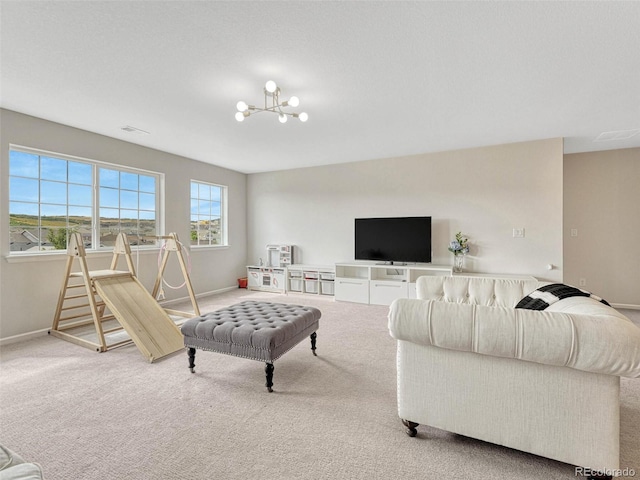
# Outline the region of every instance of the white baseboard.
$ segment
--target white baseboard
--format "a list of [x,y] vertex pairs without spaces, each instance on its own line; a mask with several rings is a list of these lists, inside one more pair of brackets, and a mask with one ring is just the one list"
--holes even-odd
[[[46,335],[51,328],[46,328],[35,331],[4,338],[0,338],[0,346],[2,346],[29,340],[36,337]],[[216,290],[202,293],[196,295],[196,299],[200,297],[224,293],[238,288],[237,285]],[[190,301],[190,297],[186,296],[181,298],[163,301],[159,302],[163,307],[175,303],[187,301]]]
[[[229,291],[238,289],[238,286],[233,286],[229,287],[224,287],[224,288],[212,291],[200,293],[195,295],[197,299],[202,297],[224,293]],[[159,301],[160,305],[165,306],[170,305],[175,303],[191,301],[190,300],[189,296],[185,296],[176,299]]]
[[36,337],[41,336],[47,335],[50,328],[46,328],[32,332],[25,333],[4,338],[0,338],[0,346],[3,346],[24,341],[32,339]]

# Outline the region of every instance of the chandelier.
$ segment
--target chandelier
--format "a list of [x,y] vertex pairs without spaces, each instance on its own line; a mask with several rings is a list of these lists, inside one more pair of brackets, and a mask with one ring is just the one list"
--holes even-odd
[[241,122],[250,115],[262,112],[271,112],[278,115],[278,120],[282,123],[286,123],[288,116],[299,119],[302,123],[308,121],[308,114],[304,112],[298,113],[288,112],[281,109],[284,107],[297,107],[299,104],[299,97],[293,96],[288,100],[280,102],[280,89],[273,80],[266,82],[264,89],[264,109],[253,105],[249,105],[243,101],[237,102],[237,108],[238,112],[235,115],[236,121]]

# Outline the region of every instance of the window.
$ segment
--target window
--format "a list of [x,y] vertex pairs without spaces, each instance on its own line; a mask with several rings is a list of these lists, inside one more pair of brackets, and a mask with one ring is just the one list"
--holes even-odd
[[[145,237],[157,235],[156,206],[156,200],[157,182],[155,176],[145,175],[108,168],[98,167],[99,201],[100,243],[104,245],[114,245],[116,236],[121,232],[125,232],[129,236],[138,236],[141,243],[148,243]],[[130,244],[137,244],[137,239],[133,241],[129,238]],[[149,240],[153,245],[156,240]]]
[[86,248],[96,250],[102,247],[113,247],[118,232],[126,232],[131,244],[156,245],[156,238],[144,238],[158,235],[159,189],[161,174],[113,166],[89,160],[49,154],[33,150],[12,148],[9,153],[9,182],[10,252],[37,252],[66,249],[69,232],[80,232]]
[[191,180],[191,187],[190,201],[191,207],[191,229],[190,233],[192,246],[204,246],[227,245],[226,218],[226,205],[227,187],[219,185],[205,183]]

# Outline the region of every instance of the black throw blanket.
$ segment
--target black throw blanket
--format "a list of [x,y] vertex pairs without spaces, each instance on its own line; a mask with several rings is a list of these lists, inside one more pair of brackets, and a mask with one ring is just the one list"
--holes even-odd
[[536,310],[544,310],[550,305],[564,298],[576,296],[590,297],[606,305],[611,306],[607,301],[588,292],[565,284],[556,283],[543,286],[532,292],[526,296],[517,304],[515,308],[520,308]]

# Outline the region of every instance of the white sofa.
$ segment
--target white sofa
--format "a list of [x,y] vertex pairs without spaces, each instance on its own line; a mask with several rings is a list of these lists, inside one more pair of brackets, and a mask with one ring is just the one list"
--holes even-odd
[[27,462],[14,452],[0,444],[0,480],[43,480],[43,475],[40,465],[35,463]]
[[535,281],[453,276],[422,276],[417,281],[417,299],[398,299],[391,305],[389,315],[389,332],[397,341],[398,412],[410,435],[414,436],[419,423],[557,460],[610,475],[619,469],[619,376],[640,377],[640,328],[614,309],[589,297],[564,298],[543,310],[514,309],[515,305],[526,295],[544,284]]

